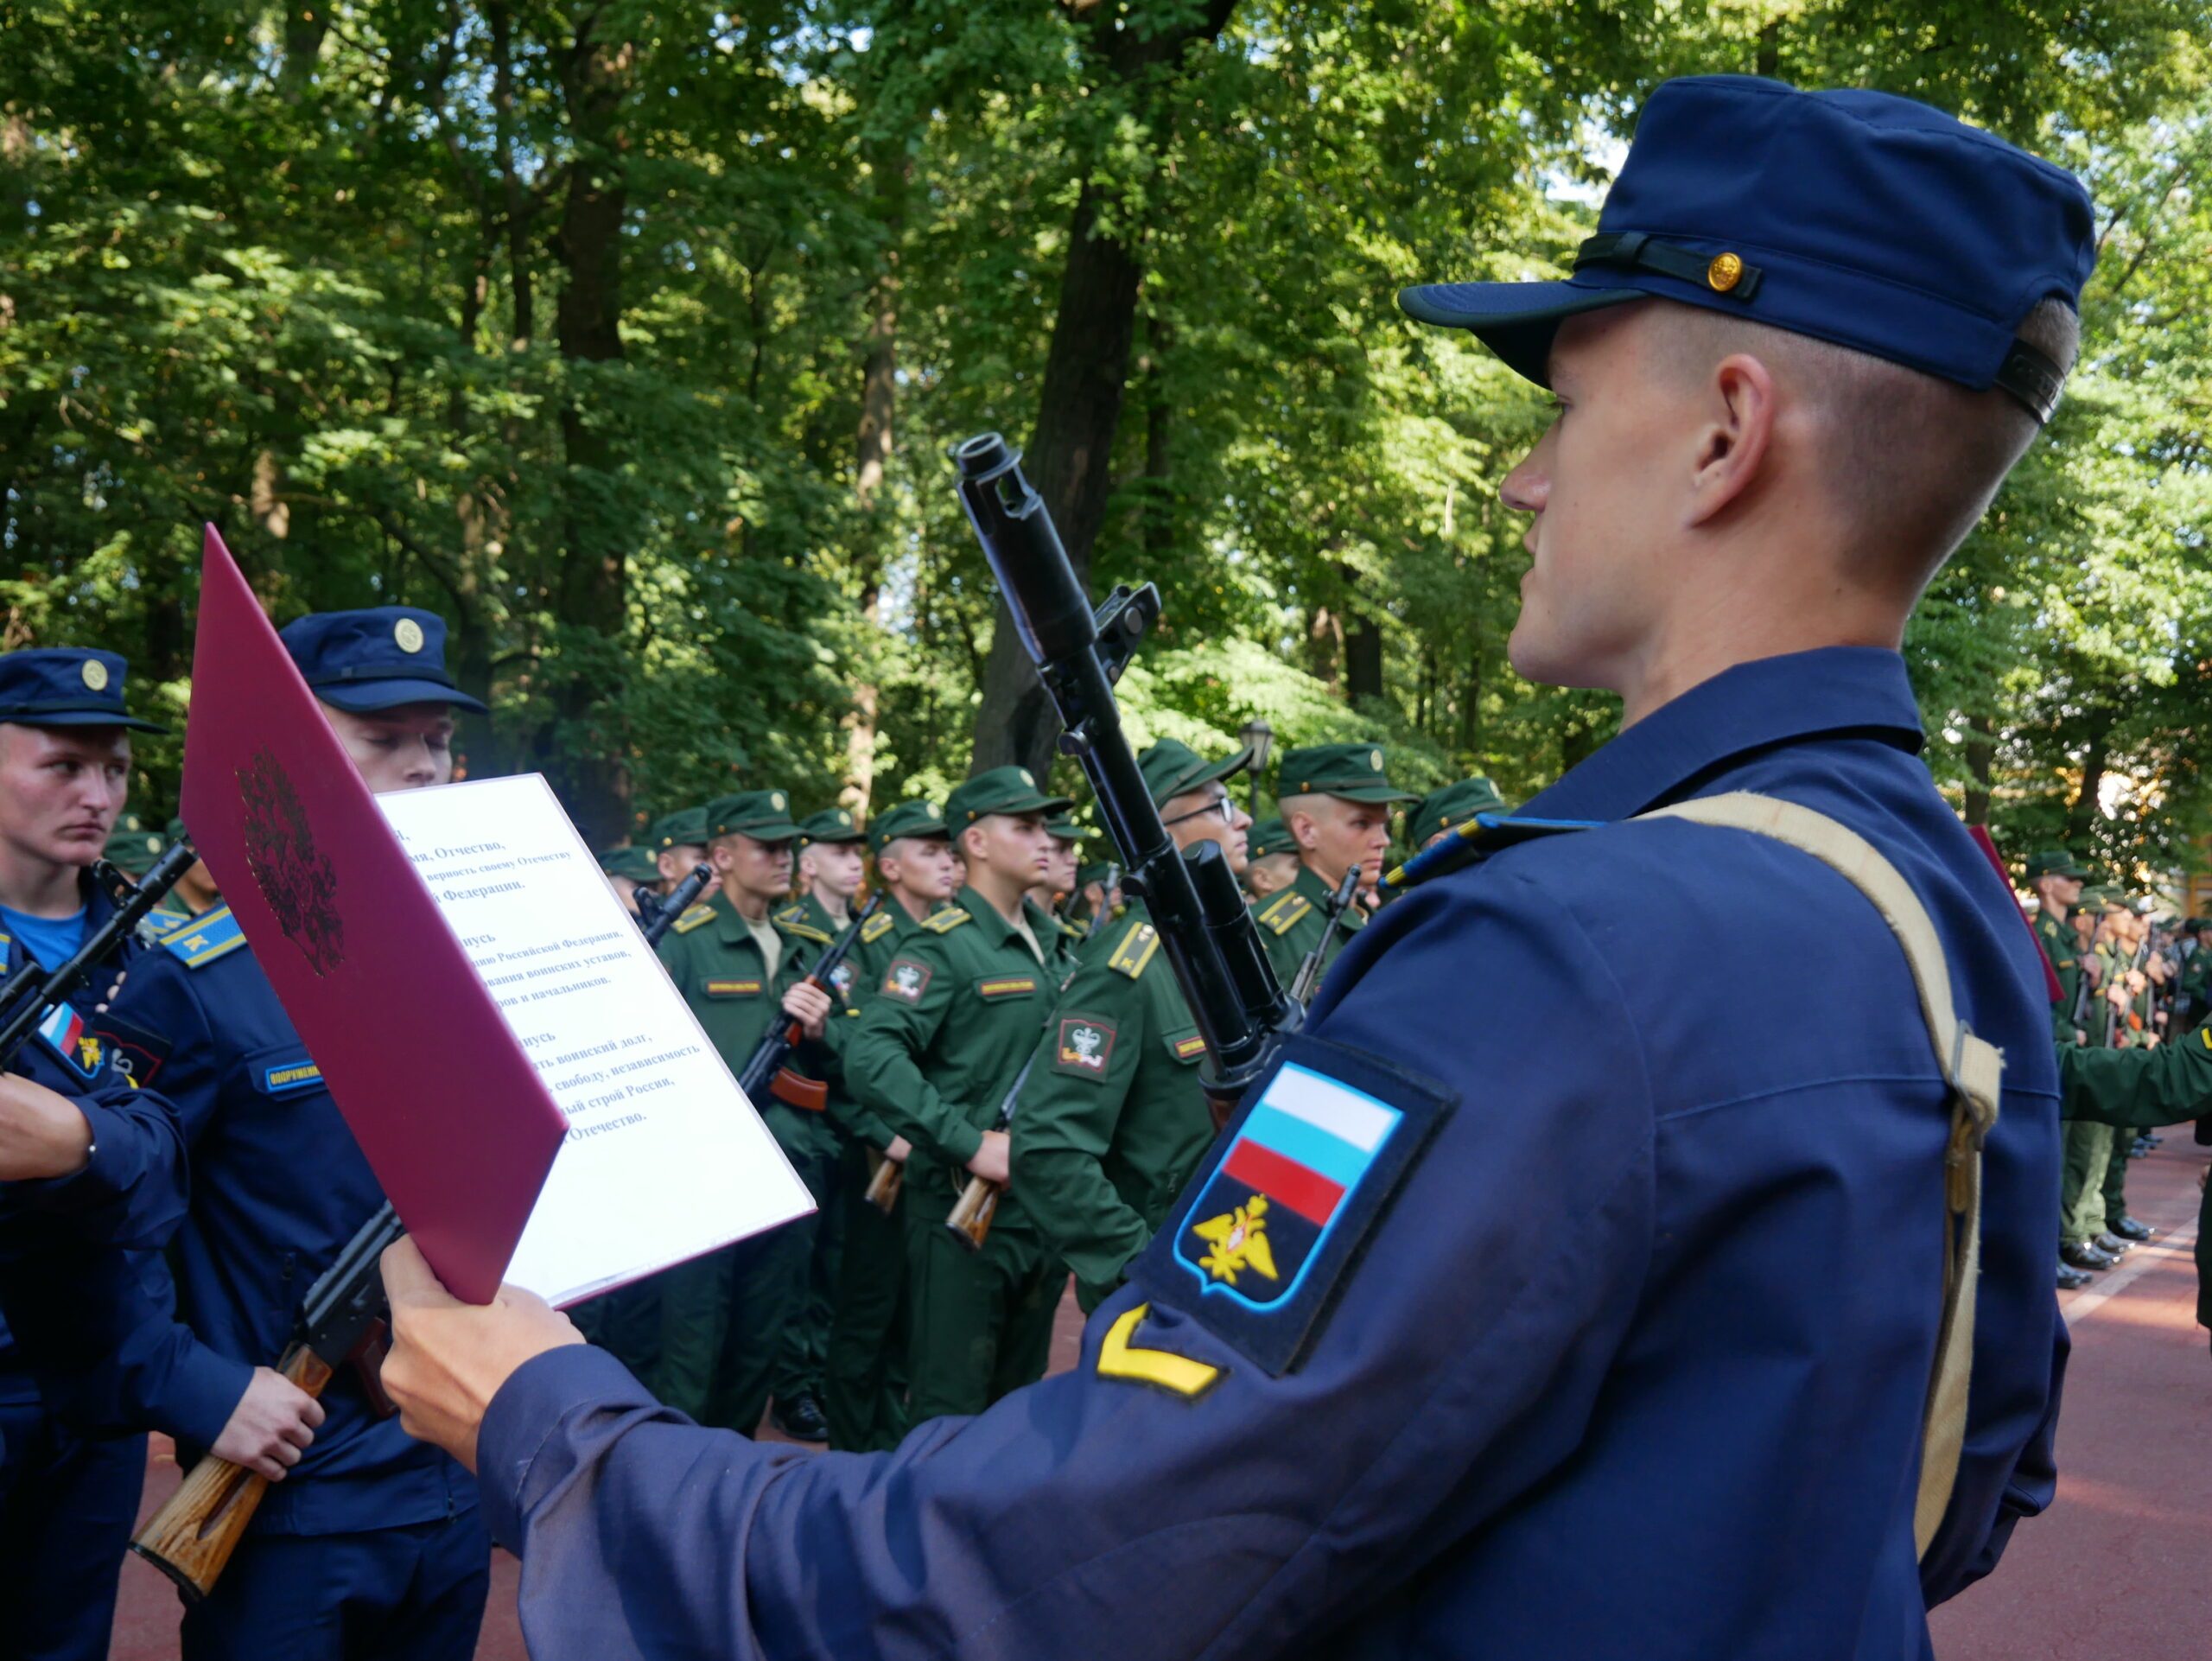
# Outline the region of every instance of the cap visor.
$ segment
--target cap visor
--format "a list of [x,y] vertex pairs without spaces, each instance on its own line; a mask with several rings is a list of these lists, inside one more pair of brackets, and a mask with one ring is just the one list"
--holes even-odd
[[1075,805],[1072,799],[1059,797],[1046,796],[1039,794],[987,810],[988,813],[1012,817],[1033,813],[1054,814],[1072,809]]
[[1433,284],[1401,290],[1397,298],[1402,310],[1416,321],[1437,326],[1465,328],[1474,334],[1513,370],[1538,385],[1548,386],[1548,358],[1558,324],[1567,317],[1649,296],[1638,289],[1589,289],[1564,281],[1542,283]]
[[22,714],[0,714],[0,722],[39,728],[112,727],[165,735],[170,729],[150,721],[111,710],[63,711]]
[[775,843],[800,839],[801,833],[794,824],[786,821],[729,825],[728,830],[731,834],[741,835],[757,842]]
[[444,683],[429,680],[394,679],[320,686],[313,689],[318,700],[349,712],[368,714],[413,703],[435,703],[480,714],[488,712],[486,704]]

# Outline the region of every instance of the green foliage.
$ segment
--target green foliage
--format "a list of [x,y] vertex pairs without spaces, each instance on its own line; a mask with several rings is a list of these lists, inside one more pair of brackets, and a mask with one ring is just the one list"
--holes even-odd
[[[1563,273],[1642,97],[1669,73],[1730,69],[1912,92],[2060,156],[2089,180],[2107,222],[2081,374],[2063,413],[1929,598],[1909,642],[1938,776],[2015,848],[2071,833],[2116,862],[2167,863],[2212,818],[2196,740],[2212,668],[2206,439],[2212,93],[2203,6],[2178,0],[2088,0],[2063,10],[1958,0],[1680,0],[1638,9],[1605,0],[1389,0],[1360,9],[1242,0],[1179,60],[1121,74],[1093,7],[887,0],[740,13],[686,3],[343,0],[326,10],[106,0],[0,0],[0,643],[98,642],[126,652],[149,710],[184,712],[199,522],[218,523],[275,615],[404,599],[452,617],[455,672],[495,709],[462,735],[471,770],[546,769],[596,837],[747,779],[783,784],[801,801],[943,792],[966,773],[993,623],[989,582],[949,488],[946,447],[977,430],[1032,430],[1080,191],[1141,265],[1134,353],[1093,578],[1160,584],[1164,624],[1125,682],[1131,730],[1223,750],[1254,715],[1289,743],[1376,735],[1410,788],[1481,769],[1523,799],[1605,739],[1611,700],[1530,686],[1505,658],[1526,557],[1497,483],[1548,420],[1541,397],[1465,338],[1409,326],[1389,296],[1410,281]],[[1193,28],[1196,0],[1105,0],[1119,29],[1147,41]],[[168,811],[181,751],[174,739],[142,745],[141,810]],[[868,421],[889,416],[880,480],[855,480]]]

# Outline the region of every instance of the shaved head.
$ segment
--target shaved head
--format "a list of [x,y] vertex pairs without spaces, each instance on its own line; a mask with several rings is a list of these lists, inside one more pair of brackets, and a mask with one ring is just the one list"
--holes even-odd
[[[1917,595],[1975,524],[2039,430],[2033,417],[2006,392],[1979,391],[1853,349],[1699,307],[1668,305],[1665,366],[1692,385],[1707,381],[1723,361],[1738,353],[1755,356],[1767,366],[1796,418],[1809,423],[1825,493],[1852,544],[1846,555],[1861,576]],[[2079,321],[2071,308],[2053,298],[2037,305],[2015,333],[2066,371],[2078,352]]]

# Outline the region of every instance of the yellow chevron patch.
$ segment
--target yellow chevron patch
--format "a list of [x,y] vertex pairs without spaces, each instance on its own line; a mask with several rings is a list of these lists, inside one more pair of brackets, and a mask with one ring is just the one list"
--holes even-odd
[[1128,1340],[1150,1309],[1148,1303],[1140,1303],[1122,1314],[1112,1325],[1102,1343],[1096,1366],[1097,1376],[1149,1384],[1188,1399],[1197,1399],[1224,1377],[1224,1369],[1169,1352],[1135,1346]]

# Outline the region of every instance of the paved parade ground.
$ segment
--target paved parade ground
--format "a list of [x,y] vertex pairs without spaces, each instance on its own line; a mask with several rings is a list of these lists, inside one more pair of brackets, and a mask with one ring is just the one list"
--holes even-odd
[[[2203,1632],[2212,1629],[2212,1586],[2199,1571],[2212,1556],[2212,1506],[2207,1504],[2204,1428],[2212,1421],[2212,1353],[2194,1317],[2196,1280],[2193,1262],[2200,1179],[2212,1158],[2182,1127],[2129,1171],[2130,1210],[2160,1231],[2158,1238],[2061,1303],[2075,1340],[2059,1443],[2062,1482],[2053,1511],[2018,1531],[1999,1572],[1938,1611],[1932,1622],[1940,1661],[2072,1661],[2079,1658],[2201,1654]],[[177,1602],[166,1580],[135,1558],[126,1564],[111,1661],[168,1661],[176,1655]],[[514,1605],[519,1565],[505,1553],[494,1553],[493,1592],[479,1661],[522,1661],[524,1652]],[[165,1439],[156,1437],[143,1515],[149,1515],[175,1487],[176,1471]],[[1054,1340],[1053,1371],[1073,1364],[1081,1322],[1071,1295],[1064,1301]]]

